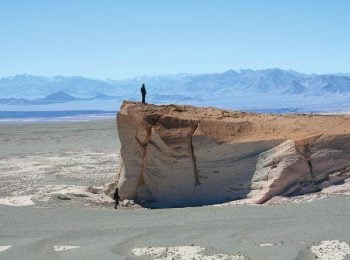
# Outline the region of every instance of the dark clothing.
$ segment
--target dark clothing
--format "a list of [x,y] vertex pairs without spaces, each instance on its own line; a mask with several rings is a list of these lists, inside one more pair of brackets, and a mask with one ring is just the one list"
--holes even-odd
[[114,197],[115,203],[115,204],[114,208],[117,209],[118,207],[120,198],[118,193],[118,189],[116,189],[116,190],[113,197]]
[[141,89],[142,99],[142,103],[145,103],[145,99],[146,95],[147,94],[146,89],[144,84],[143,83]]

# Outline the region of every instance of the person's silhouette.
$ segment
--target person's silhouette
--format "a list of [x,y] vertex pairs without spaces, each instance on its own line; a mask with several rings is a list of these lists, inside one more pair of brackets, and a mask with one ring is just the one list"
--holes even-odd
[[115,205],[114,208],[117,209],[119,204],[120,196],[119,198],[118,188],[117,188],[114,194]]
[[142,103],[145,103],[146,94],[147,94],[145,86],[145,84],[142,84],[141,90],[142,98]]

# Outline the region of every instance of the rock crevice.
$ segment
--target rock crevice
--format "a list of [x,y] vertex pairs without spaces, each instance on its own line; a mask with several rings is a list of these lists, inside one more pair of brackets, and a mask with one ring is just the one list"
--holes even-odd
[[190,143],[191,157],[193,164],[193,172],[195,180],[195,185],[200,185],[200,182],[198,173],[196,157],[195,155],[193,143],[193,136],[197,128],[199,123],[198,122],[194,129],[191,135]]

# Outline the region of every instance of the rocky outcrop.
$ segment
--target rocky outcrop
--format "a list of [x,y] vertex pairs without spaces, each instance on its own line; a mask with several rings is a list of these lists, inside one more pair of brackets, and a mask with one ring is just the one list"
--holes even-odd
[[331,183],[330,178],[340,181],[350,177],[347,167],[350,167],[350,116],[290,115],[270,115],[220,110],[213,108],[203,108],[173,105],[159,106],[129,102],[124,102],[117,117],[118,130],[121,144],[121,155],[124,165],[118,181],[118,188],[120,199],[134,200],[146,206],[169,207],[204,205],[227,202],[243,198],[252,203],[263,203],[278,195],[286,196],[302,194],[319,190],[326,183]]

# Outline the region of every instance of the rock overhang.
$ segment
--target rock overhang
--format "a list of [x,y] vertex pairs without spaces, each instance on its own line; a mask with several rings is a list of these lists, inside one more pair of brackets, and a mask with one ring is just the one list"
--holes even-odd
[[241,112],[199,107],[172,105],[159,106],[126,101],[122,105],[117,117],[118,131],[121,143],[121,156],[124,163],[124,168],[118,182],[118,189],[121,200],[131,199],[145,205],[156,205],[176,207],[214,204],[240,199],[246,199],[252,203],[263,203],[278,195],[288,195],[315,191],[319,183],[338,171],[343,177],[347,177],[347,169],[350,165],[350,116],[290,115],[273,115]]

